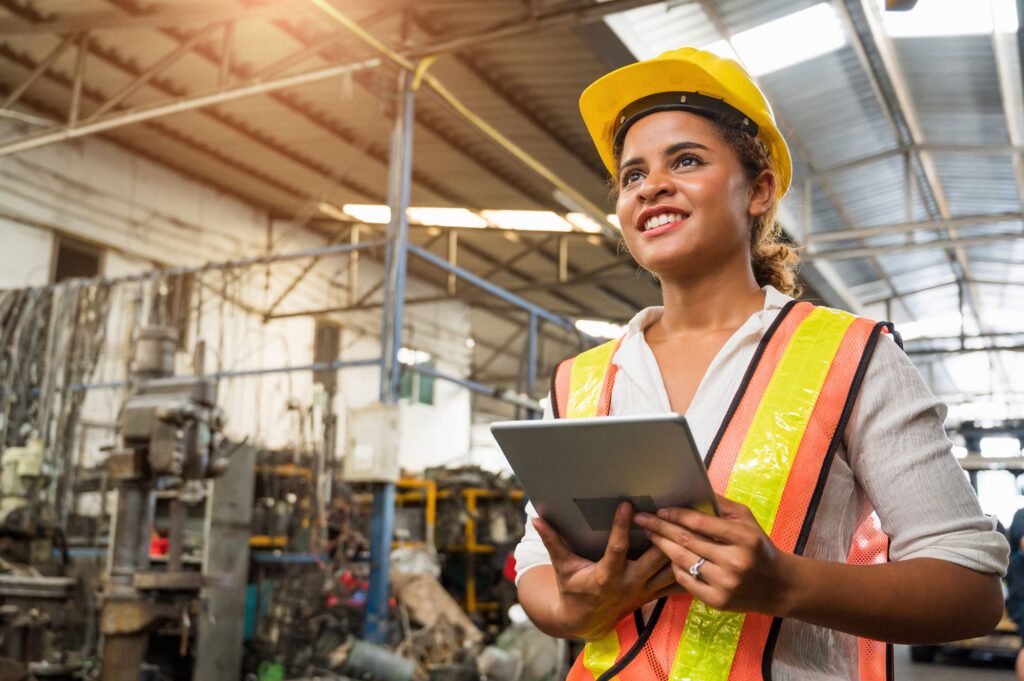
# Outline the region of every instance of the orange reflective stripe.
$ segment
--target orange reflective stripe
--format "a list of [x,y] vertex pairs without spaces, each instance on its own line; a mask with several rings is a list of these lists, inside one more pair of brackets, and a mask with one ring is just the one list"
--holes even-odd
[[555,418],[565,418],[566,414],[565,412],[570,386],[570,382],[573,362],[572,358],[565,360],[559,364],[556,370],[555,377],[552,388],[551,403],[552,410]]

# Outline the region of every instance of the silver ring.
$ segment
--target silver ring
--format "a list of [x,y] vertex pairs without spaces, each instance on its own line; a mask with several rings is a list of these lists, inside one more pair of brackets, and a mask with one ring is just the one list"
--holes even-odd
[[706,563],[705,559],[701,557],[688,571],[691,577],[700,580],[700,571],[701,567]]

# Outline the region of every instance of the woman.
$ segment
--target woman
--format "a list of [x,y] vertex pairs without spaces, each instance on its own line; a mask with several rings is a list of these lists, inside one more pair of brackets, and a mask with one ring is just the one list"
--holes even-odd
[[[708,453],[709,475],[719,495],[721,518],[677,507],[634,516],[628,503],[618,508],[605,556],[595,564],[573,554],[557,533],[528,507],[527,533],[516,552],[520,601],[535,623],[550,635],[589,641],[569,679],[758,679],[793,680],[883,678],[891,673],[891,652],[875,667],[864,639],[911,644],[961,639],[988,633],[1003,611],[999,578],[1008,560],[1006,543],[982,512],[951,451],[942,427],[945,412],[885,328],[847,314],[793,302],[795,251],[780,241],[774,210],[791,183],[791,158],[766,100],[740,66],[710,53],[686,48],[616,70],[588,87],[580,100],[584,120],[615,183],[622,235],[634,259],[661,280],[664,307],[644,309],[631,321],[622,340],[562,365],[553,384],[554,415],[633,414],[674,411],[686,415],[699,449]],[[849,565],[854,533],[874,508],[890,543],[886,564]],[[581,395],[570,376],[583,364],[598,365],[607,356],[602,394]],[[655,545],[636,561],[626,559],[628,533],[635,523]],[[790,425],[802,413],[799,433]]]

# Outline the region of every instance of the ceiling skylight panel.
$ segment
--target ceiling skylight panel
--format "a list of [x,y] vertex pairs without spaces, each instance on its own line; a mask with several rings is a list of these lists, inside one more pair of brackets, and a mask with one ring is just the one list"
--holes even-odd
[[846,45],[846,36],[839,17],[833,7],[827,3],[822,3],[736,34],[732,37],[731,44],[753,76],[761,76],[835,51]]
[[[916,5],[912,10],[904,12],[881,12],[884,27],[890,36],[898,38],[927,37],[967,35],[989,35],[994,28],[1000,32],[1011,33],[1016,32],[1019,22],[1015,0],[927,0]],[[884,0],[877,0],[879,7],[884,9]]]

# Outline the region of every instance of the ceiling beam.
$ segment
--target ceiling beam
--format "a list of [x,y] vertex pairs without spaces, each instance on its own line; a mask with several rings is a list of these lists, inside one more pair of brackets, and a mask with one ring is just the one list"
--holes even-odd
[[927,143],[916,145],[898,145],[892,148],[831,166],[827,168],[817,170],[813,176],[832,176],[893,158],[903,156],[916,149],[941,154],[992,156],[1010,155],[1018,157],[1024,153],[1024,144],[1009,145],[983,144],[954,144]]
[[[815,166],[807,149],[793,128],[787,124],[780,112],[776,111],[776,119],[787,141],[806,167],[812,181],[817,185],[842,221],[849,230],[854,228],[853,221],[827,178],[815,175]],[[805,272],[809,269],[818,269],[809,278],[827,284],[829,289],[839,294],[839,300],[826,302],[831,305],[858,311],[860,307],[859,303],[844,284],[835,269],[827,262],[808,263],[803,266]],[[720,38],[731,42],[732,33],[714,4],[709,0],[700,0],[700,4],[706,16],[718,33]],[[879,278],[891,291],[896,292],[895,285],[885,270],[875,258],[869,256],[868,261]],[[802,243],[804,236],[799,233],[798,222],[792,221],[782,223],[787,233],[798,243]],[[811,185],[807,185],[804,198],[805,203],[809,208],[812,197],[810,189]],[[803,232],[810,232],[810,222],[808,218],[801,227]],[[906,314],[912,318],[913,314],[905,307]],[[761,90],[765,91],[755,77],[755,82]]]
[[[966,237],[961,236],[941,238],[926,242],[917,242],[913,243],[838,249],[812,252],[805,254],[804,259],[810,261],[855,259],[897,253],[926,250],[947,249],[958,249],[997,243],[1008,243],[1024,240],[1024,232],[1014,232],[1012,233]],[[965,279],[957,275],[958,280],[964,281],[967,287],[972,287],[973,278]],[[985,326],[981,319],[977,319],[980,328]]]
[[60,15],[37,13],[34,18],[0,18],[0,36],[43,34],[64,34],[88,31],[168,27],[178,27],[216,22],[231,22],[253,19],[262,19],[311,14],[311,8],[306,0],[275,0],[271,3],[255,7],[243,8],[234,2],[167,2],[148,5],[147,11],[138,15],[127,15],[121,12],[104,10],[84,12],[64,13]]
[[1018,51],[1018,43],[1014,34],[1003,32],[993,26],[992,43],[995,56],[999,86],[1010,144],[1013,149],[1012,162],[1021,209],[1024,211],[1024,150],[1020,149],[1024,142],[1024,89],[1022,79],[1022,56]]
[[[899,143],[911,147],[910,157],[916,160],[913,167],[919,190],[927,211],[934,217],[949,220],[951,215],[948,203],[934,159],[930,153],[922,149],[925,139],[913,99],[892,41],[882,27],[879,11],[873,0],[843,0],[838,4],[852,44],[870,81],[880,107],[888,116]],[[964,247],[994,240],[973,242],[981,237],[961,240],[955,228],[947,226],[944,231],[949,237],[942,240],[949,246],[945,255],[955,276],[968,283],[972,277],[969,260]],[[964,296],[981,331],[990,331],[982,314],[979,297],[972,284],[965,283]],[[1010,386],[1009,375],[1004,364],[996,357],[1003,385]]]
[[815,244],[868,238],[887,235],[910,233],[921,230],[933,231],[938,230],[979,225],[990,225],[1006,223],[1019,223],[1024,221],[1024,214],[1015,212],[986,215],[977,215],[953,217],[947,220],[928,220],[859,228],[848,230],[835,230],[808,234],[805,242],[809,247]]

